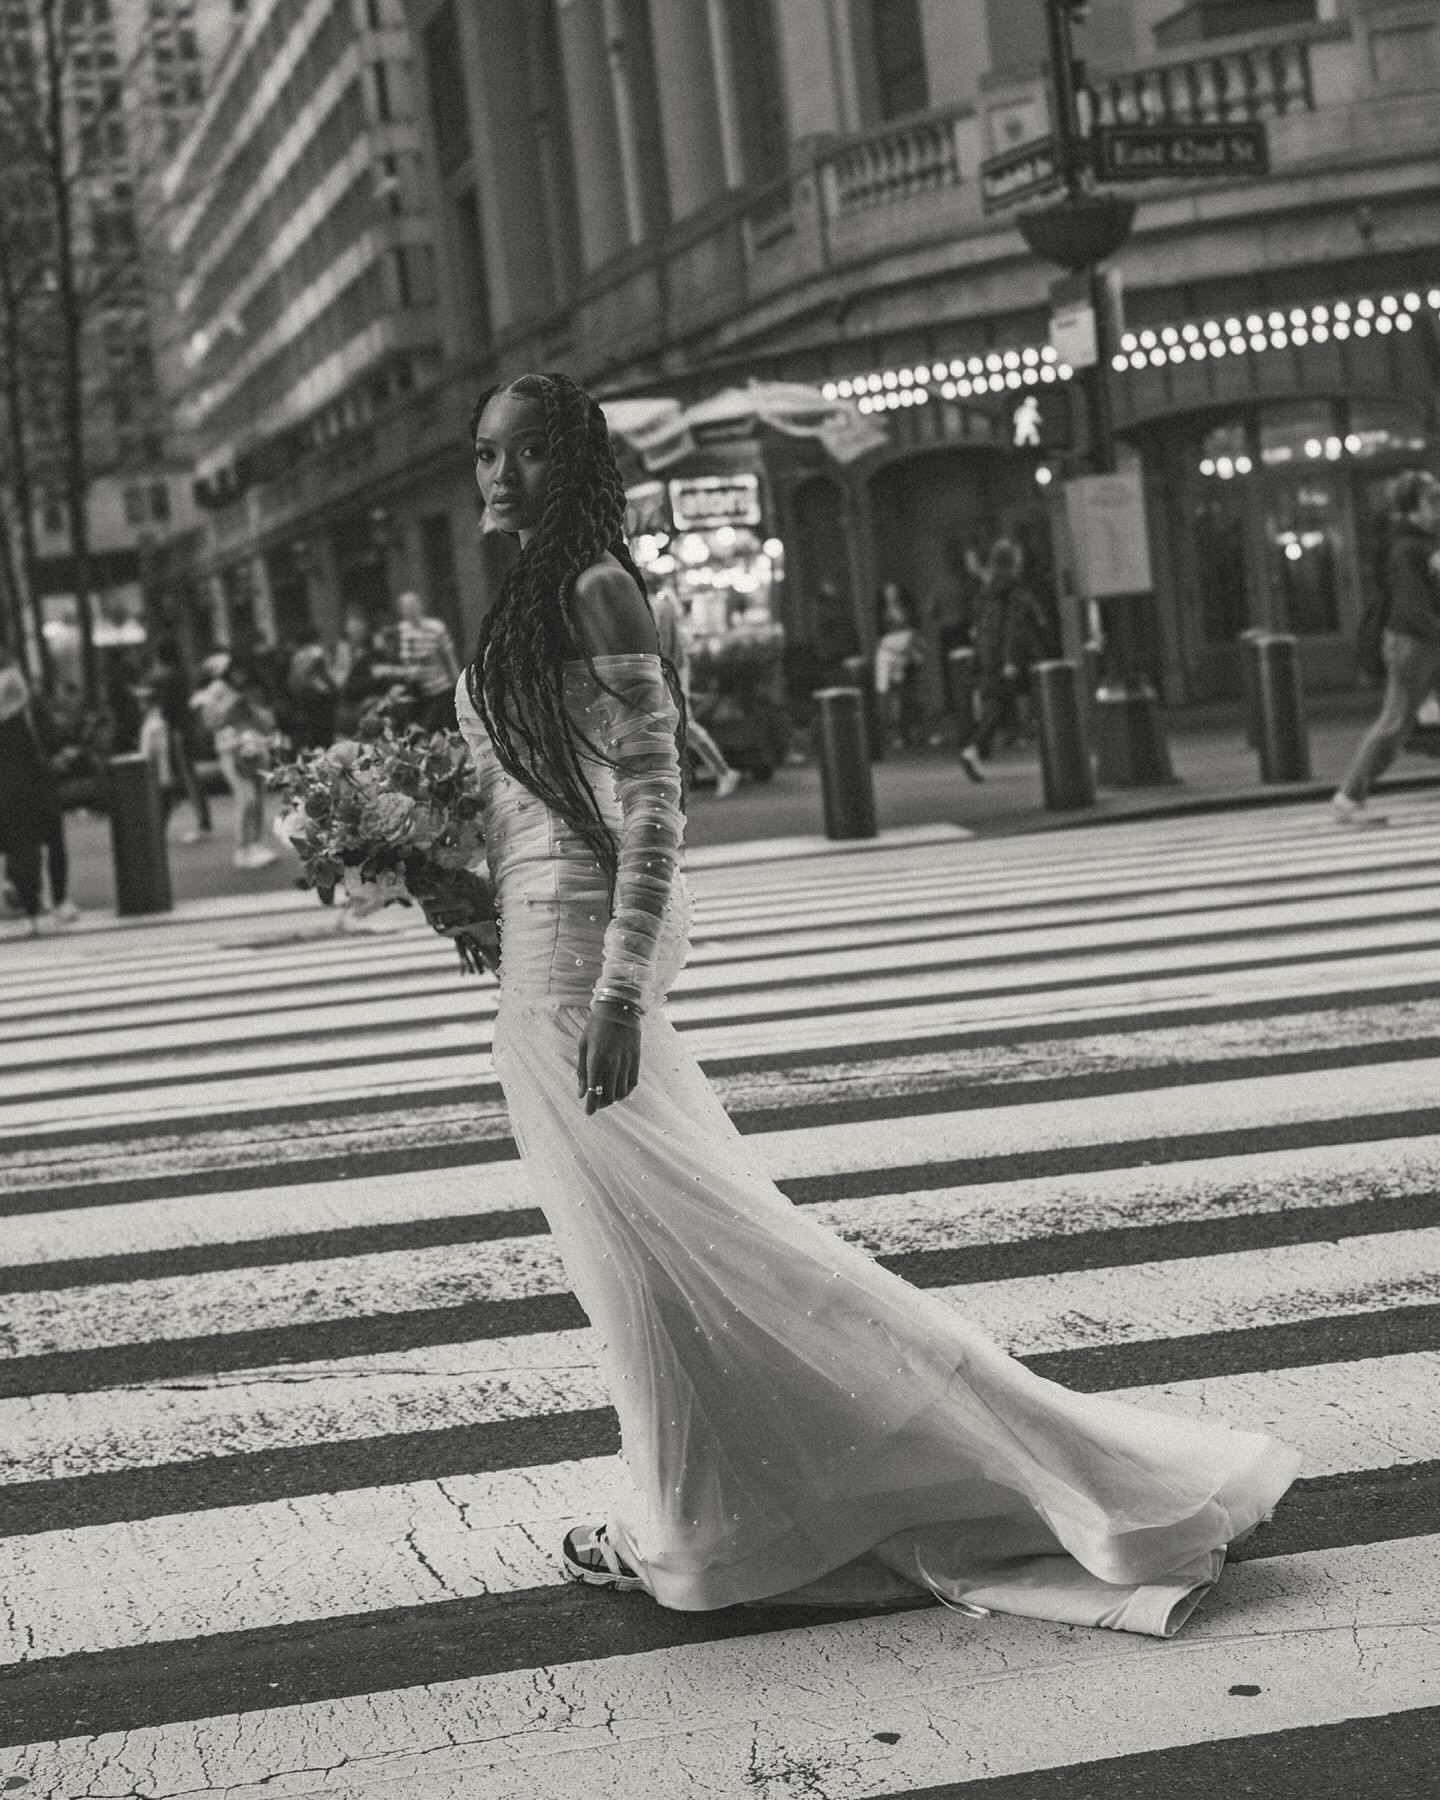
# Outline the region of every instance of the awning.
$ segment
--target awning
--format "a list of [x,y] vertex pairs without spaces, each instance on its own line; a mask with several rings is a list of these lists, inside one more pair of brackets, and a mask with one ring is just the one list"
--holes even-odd
[[708,444],[752,436],[763,426],[792,436],[817,438],[835,459],[846,463],[888,443],[888,434],[878,420],[860,413],[852,402],[829,399],[819,389],[800,383],[752,380],[744,386],[732,386],[686,408],[671,398],[649,397],[601,402],[612,431],[632,447],[649,470],[657,470],[682,459]]

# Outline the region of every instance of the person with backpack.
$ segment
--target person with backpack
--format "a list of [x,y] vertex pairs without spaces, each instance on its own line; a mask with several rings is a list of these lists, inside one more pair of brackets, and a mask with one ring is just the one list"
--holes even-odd
[[1359,828],[1385,824],[1385,816],[1370,812],[1367,801],[1375,780],[1389,767],[1413,727],[1418,712],[1440,675],[1440,510],[1440,480],[1426,470],[1410,470],[1396,477],[1387,487],[1390,539],[1387,567],[1388,608],[1379,637],[1386,683],[1380,713],[1359,745],[1349,769],[1331,801],[1332,816],[1342,827]]

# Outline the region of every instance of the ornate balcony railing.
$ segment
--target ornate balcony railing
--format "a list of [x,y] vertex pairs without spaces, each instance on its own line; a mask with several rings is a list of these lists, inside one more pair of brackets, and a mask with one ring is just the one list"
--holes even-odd
[[1309,40],[1291,38],[1285,41],[1253,43],[1118,74],[1092,85],[1089,92],[1096,119],[1103,124],[1189,124],[1255,121],[1316,109]]
[[838,219],[864,209],[924,195],[955,186],[975,172],[963,166],[962,126],[972,115],[966,110],[914,119],[866,136],[825,158],[821,171],[828,215]]

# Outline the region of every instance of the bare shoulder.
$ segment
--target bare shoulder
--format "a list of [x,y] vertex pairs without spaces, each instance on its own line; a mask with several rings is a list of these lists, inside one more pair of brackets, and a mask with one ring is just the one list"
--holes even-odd
[[591,656],[658,652],[658,640],[653,617],[632,576],[620,564],[608,559],[592,565],[577,577],[570,609],[572,626]]

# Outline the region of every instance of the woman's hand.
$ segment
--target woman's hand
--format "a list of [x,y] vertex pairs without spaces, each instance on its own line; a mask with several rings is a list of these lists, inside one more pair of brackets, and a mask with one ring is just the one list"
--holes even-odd
[[609,1009],[603,1000],[593,1008],[579,1042],[577,1062],[577,1096],[583,1099],[587,1115],[628,1097],[638,1081],[640,1070],[641,1029],[638,1017],[629,1018]]

